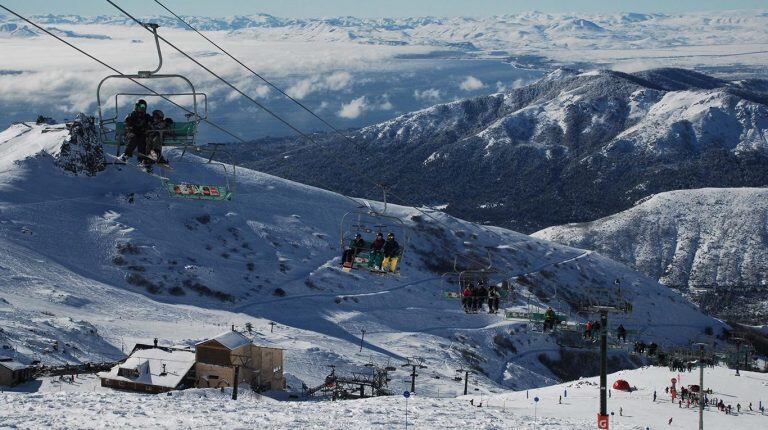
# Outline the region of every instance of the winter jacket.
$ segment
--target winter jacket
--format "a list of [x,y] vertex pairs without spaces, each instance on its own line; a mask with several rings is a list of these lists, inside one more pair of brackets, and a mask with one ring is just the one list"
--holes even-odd
[[125,119],[125,131],[126,135],[130,135],[132,137],[144,138],[151,126],[152,120],[151,116],[144,112],[137,110],[133,110]]
[[355,253],[359,252],[366,248],[366,244],[365,240],[361,238],[362,239],[354,239],[350,241],[349,246]]
[[399,256],[400,252],[400,246],[396,240],[392,239],[386,241],[383,247],[383,252],[385,257],[389,257],[391,258]]
[[371,249],[374,251],[380,251],[384,245],[386,241],[382,238],[378,237],[371,243]]

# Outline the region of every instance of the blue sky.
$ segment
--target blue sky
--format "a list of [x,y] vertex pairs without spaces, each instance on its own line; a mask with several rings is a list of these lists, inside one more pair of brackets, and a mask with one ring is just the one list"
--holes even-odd
[[[287,17],[312,17],[348,15],[366,17],[395,16],[454,16],[459,15],[476,16],[493,15],[533,10],[548,12],[614,12],[621,11],[674,13],[678,12],[710,10],[768,8],[768,0],[622,0],[429,0],[209,0],[164,0],[167,5],[182,14],[212,16],[216,17],[240,14],[268,13],[273,15]],[[117,12],[103,0],[0,0],[0,4],[24,13],[46,13],[91,15],[112,14]],[[141,14],[159,14],[162,10],[151,0],[117,0],[130,11]]]

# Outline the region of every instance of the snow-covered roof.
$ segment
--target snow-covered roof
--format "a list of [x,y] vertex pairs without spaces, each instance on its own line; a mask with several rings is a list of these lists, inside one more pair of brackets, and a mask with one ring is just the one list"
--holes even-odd
[[[217,336],[209,340],[214,340],[229,349],[232,350],[247,344],[251,342],[251,340],[242,334],[238,332],[234,331],[228,331]],[[196,344],[199,345],[208,341],[208,340]]]
[[[186,350],[175,350],[155,348],[136,350],[124,363],[113,367],[109,372],[99,372],[99,377],[108,379],[169,388],[175,388],[180,384],[185,376],[195,364],[195,352]],[[118,373],[121,368],[128,369],[139,369],[140,374],[136,378],[131,377],[119,376]],[[163,373],[163,364],[165,364],[165,373]]]
[[19,370],[27,368],[28,366],[15,361],[0,361],[0,366],[4,367],[10,370]]

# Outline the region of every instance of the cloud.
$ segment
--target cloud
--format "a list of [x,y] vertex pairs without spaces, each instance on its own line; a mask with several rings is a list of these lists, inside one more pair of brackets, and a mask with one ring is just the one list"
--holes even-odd
[[338,117],[349,119],[354,119],[358,118],[367,107],[366,96],[361,96],[345,104],[342,104],[341,109],[337,113]]
[[461,82],[459,86],[461,90],[466,91],[473,91],[478,90],[484,87],[486,85],[482,81],[478,79],[473,76],[467,76],[465,80]]
[[322,91],[339,91],[344,89],[349,86],[352,81],[352,74],[345,71],[336,72],[324,77],[318,75],[308,78],[300,80],[286,90],[287,94],[296,99],[302,99],[315,92]]
[[439,101],[441,97],[441,91],[436,88],[426,89],[421,91],[419,90],[414,90],[414,97],[418,100],[435,101]]

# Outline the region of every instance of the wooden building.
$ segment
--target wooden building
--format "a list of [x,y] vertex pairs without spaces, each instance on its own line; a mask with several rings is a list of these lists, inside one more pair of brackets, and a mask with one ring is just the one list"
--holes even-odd
[[201,388],[234,386],[235,367],[238,367],[238,384],[248,384],[255,390],[260,391],[285,389],[285,382],[283,371],[283,349],[254,345],[249,338],[236,331],[229,331],[214,338],[196,344],[196,361],[197,387]]
[[13,386],[27,381],[32,378],[32,367],[25,365],[13,360],[12,358],[4,356],[0,356],[0,386]]
[[125,362],[113,367],[110,371],[98,373],[102,386],[116,389],[152,393],[156,393],[193,387],[195,382],[195,352],[189,349],[185,349],[145,345],[137,344]]

